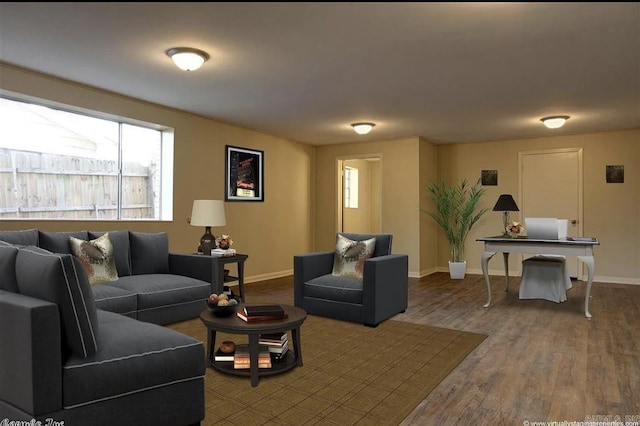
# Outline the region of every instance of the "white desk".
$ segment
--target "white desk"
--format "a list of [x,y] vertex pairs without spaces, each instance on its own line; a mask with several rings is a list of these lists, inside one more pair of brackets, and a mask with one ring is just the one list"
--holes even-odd
[[593,281],[595,263],[592,246],[600,244],[596,238],[591,238],[551,240],[530,239],[526,237],[511,238],[507,237],[486,237],[475,240],[484,242],[484,250],[481,260],[482,269],[486,284],[488,296],[488,300],[484,307],[488,308],[491,302],[491,292],[490,279],[488,273],[488,261],[498,252],[503,252],[505,271],[505,291],[507,291],[509,283],[508,264],[508,257],[510,253],[547,254],[570,256],[575,256],[587,266],[588,272],[588,279],[585,300],[585,317],[591,318],[589,311],[589,301],[591,288]]

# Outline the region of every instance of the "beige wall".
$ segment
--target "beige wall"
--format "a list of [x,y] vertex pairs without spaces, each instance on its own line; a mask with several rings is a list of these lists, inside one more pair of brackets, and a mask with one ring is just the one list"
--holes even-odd
[[[595,270],[596,280],[640,284],[640,177],[638,171],[640,164],[640,128],[626,131],[616,131],[586,134],[471,144],[438,145],[438,174],[449,182],[464,178],[477,180],[482,169],[498,169],[498,186],[486,186],[487,192],[481,204],[491,209],[500,194],[509,193],[518,199],[518,152],[575,147],[583,148],[583,235],[599,238],[600,245],[595,248],[596,265]],[[480,258],[483,245],[474,239],[483,236],[495,235],[501,231],[501,214],[490,211],[471,233],[466,245],[466,257],[468,264],[468,272],[481,273]],[[621,184],[606,184],[605,179],[605,165],[625,165],[625,181]],[[445,268],[448,258],[448,245],[440,231],[438,237],[438,265]],[[490,264],[490,271],[503,274],[502,263],[494,259]],[[510,269],[517,273],[521,268],[516,260],[511,258]],[[512,215],[512,220],[523,220],[517,213]]]
[[409,270],[411,275],[418,276],[420,269],[420,223],[419,202],[420,192],[418,187],[419,177],[419,138],[407,138],[399,140],[319,146],[316,151],[316,185],[315,250],[332,250],[335,244],[335,234],[338,229],[337,216],[338,203],[337,198],[337,163],[339,159],[377,155],[381,156],[380,171],[382,178],[381,205],[381,232],[394,234],[392,253],[409,254]]
[[175,110],[0,64],[0,87],[3,92],[13,92],[137,120],[164,125],[175,128],[174,199],[174,220],[170,222],[148,221],[143,222],[1,221],[1,229],[39,228],[52,231],[85,229],[100,230],[128,229],[149,232],[165,231],[169,233],[170,250],[182,252],[194,252],[205,228],[190,226],[187,222],[194,199],[224,199],[224,183],[225,144],[263,150],[265,163],[265,202],[225,202],[227,226],[211,230],[217,235],[224,233],[231,234],[238,252],[249,254],[245,267],[248,281],[292,274],[292,255],[309,251],[312,247],[314,152],[312,147]]
[[[148,232],[165,231],[169,233],[171,251],[193,252],[204,230],[187,224],[193,199],[202,198],[224,199],[224,144],[263,150],[265,154],[265,202],[225,203],[228,225],[213,232],[232,234],[237,250],[250,255],[246,264],[247,282],[291,274],[293,254],[333,248],[337,227],[337,159],[358,156],[381,155],[381,232],[394,233],[393,253],[409,254],[409,275],[422,276],[437,269],[446,270],[449,252],[446,240],[428,217],[419,212],[419,206],[429,206],[424,187],[438,176],[450,182],[464,177],[475,181],[483,169],[498,169],[498,186],[489,187],[481,205],[491,208],[500,193],[511,193],[518,199],[518,153],[522,151],[576,147],[583,148],[584,174],[584,235],[598,237],[601,243],[596,249],[596,280],[640,284],[640,129],[576,135],[467,144],[436,145],[417,137],[385,141],[313,147],[171,109],[31,72],[0,63],[0,89],[119,116],[169,126],[175,129],[174,201],[173,222],[124,222],[2,221],[1,229],[41,228],[51,230],[104,229],[131,229]],[[475,238],[495,234],[501,229],[501,214],[489,211],[468,237],[466,255],[469,273],[480,273],[481,244]],[[605,165],[625,165],[625,183],[605,184]],[[497,274],[503,273],[501,264],[494,259],[489,268]],[[520,267],[512,258],[511,270],[518,272]],[[523,219],[514,214],[513,220]]]
[[[438,266],[437,249],[439,229],[435,223],[428,215],[421,213],[419,218],[420,234],[420,263],[419,276],[424,276],[436,271]],[[430,211],[434,210],[434,206],[428,196],[426,189],[429,182],[437,180],[437,146],[426,140],[420,139],[419,143],[420,155],[419,159],[420,163],[419,170],[419,183],[418,187],[420,208],[423,210]]]

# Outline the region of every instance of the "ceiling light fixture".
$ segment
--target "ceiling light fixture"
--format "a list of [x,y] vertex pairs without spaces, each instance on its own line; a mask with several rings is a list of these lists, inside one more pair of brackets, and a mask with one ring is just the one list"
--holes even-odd
[[363,135],[367,134],[372,130],[375,125],[375,123],[365,122],[361,122],[359,123],[355,123],[351,124],[355,132],[361,135]]
[[199,49],[184,47],[179,47],[175,48],[172,48],[166,51],[166,53],[180,69],[187,71],[194,71],[201,67],[204,62],[209,59],[209,55],[205,52]]
[[570,117],[568,116],[548,116],[550,117],[545,117],[541,119],[541,120],[547,128],[554,129],[561,128]]

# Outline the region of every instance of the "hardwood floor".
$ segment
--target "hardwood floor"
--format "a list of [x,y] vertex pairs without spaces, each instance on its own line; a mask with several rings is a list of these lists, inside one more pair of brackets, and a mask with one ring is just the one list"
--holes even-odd
[[[472,352],[400,425],[522,425],[526,421],[583,421],[588,420],[613,421],[617,419],[624,422],[626,416],[640,423],[640,286],[616,284],[594,283],[591,292],[590,311],[593,316],[590,321],[584,314],[585,281],[574,281],[566,302],[558,304],[541,300],[522,300],[518,298],[519,278],[510,278],[510,290],[504,293],[504,277],[492,277],[492,304],[488,309],[482,308],[488,297],[482,275],[468,275],[462,280],[450,280],[447,273],[437,273],[421,279],[409,279],[409,305],[407,311],[392,318],[397,320],[486,334],[488,338]],[[271,280],[246,284],[247,303],[256,300],[293,304],[292,276]]]

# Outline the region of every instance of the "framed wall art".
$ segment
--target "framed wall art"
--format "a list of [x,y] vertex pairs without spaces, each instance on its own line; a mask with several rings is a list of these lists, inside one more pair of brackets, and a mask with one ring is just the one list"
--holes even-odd
[[606,183],[624,183],[624,165],[606,165]]
[[498,171],[496,170],[482,170],[481,173],[481,184],[484,186],[496,186],[498,183]]
[[235,146],[225,145],[226,154],[225,157],[226,161],[225,166],[225,201],[264,201],[264,151],[244,148]]

